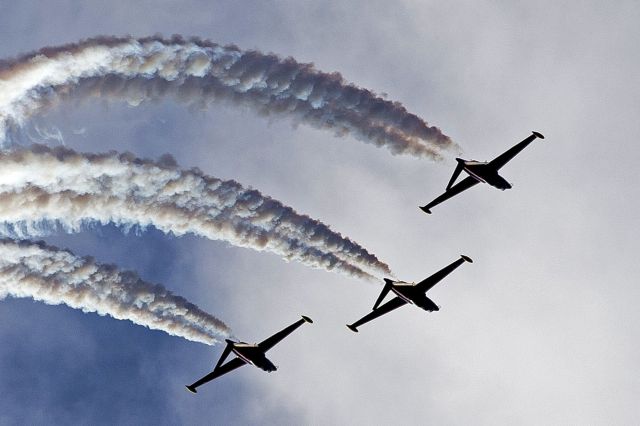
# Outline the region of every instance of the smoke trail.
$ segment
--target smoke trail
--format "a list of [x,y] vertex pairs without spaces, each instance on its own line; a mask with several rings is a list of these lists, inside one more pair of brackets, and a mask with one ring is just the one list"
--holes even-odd
[[449,137],[417,116],[408,112],[400,103],[386,100],[366,89],[347,83],[339,73],[322,73],[311,64],[298,63],[292,58],[284,58],[255,51],[243,51],[234,46],[223,46],[207,41],[174,36],[171,40],[155,37],[137,39],[133,38],[98,37],[73,44],[47,48],[0,64],[0,138],[9,136],[11,130],[20,127],[29,116],[52,107],[62,98],[72,95],[77,97],[104,96],[127,100],[133,105],[149,100],[169,96],[204,107],[210,102],[222,100],[245,106],[266,116],[281,115],[317,128],[331,129],[336,135],[351,134],[361,140],[386,147],[393,153],[438,158],[440,149],[455,147]]
[[143,281],[133,272],[121,272],[115,266],[99,264],[89,257],[77,257],[73,253],[40,243],[0,239],[0,300],[8,297],[29,298],[53,305],[64,304],[70,307],[109,316],[121,320],[125,320],[186,339],[211,345],[217,342],[217,337],[229,337],[230,330],[224,323],[181,297],[175,295],[160,285],[156,285]]
[[[172,157],[165,155],[157,162],[139,159],[128,153],[81,154],[67,148],[37,145],[30,148],[0,154],[0,221],[23,224],[24,236],[39,235],[37,223],[44,221],[54,221],[70,231],[79,230],[86,222],[113,223],[125,226],[154,226],[162,231],[180,235],[191,233],[211,239],[226,241],[234,245],[272,252],[290,260],[295,260],[316,268],[331,270],[366,279],[375,279],[366,269],[379,274],[391,275],[390,268],[362,247],[318,221],[297,213],[291,208],[252,189],[248,189],[234,181],[225,181],[205,175],[197,169],[179,170]],[[20,228],[14,228],[18,236]]]

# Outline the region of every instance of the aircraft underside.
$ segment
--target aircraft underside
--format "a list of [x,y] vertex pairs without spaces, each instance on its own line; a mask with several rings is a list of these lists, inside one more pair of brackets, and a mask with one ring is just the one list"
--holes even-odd
[[481,182],[487,183],[492,186],[502,190],[509,189],[512,187],[508,181],[498,174],[498,172],[486,163],[482,164],[465,165],[464,170],[470,175],[476,179]]

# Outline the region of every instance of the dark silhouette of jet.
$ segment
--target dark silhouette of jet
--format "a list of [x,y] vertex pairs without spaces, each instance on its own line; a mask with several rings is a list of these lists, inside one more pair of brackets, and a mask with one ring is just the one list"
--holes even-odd
[[[481,162],[473,160],[464,160],[460,158],[455,158],[458,163],[444,193],[425,206],[419,208],[426,213],[431,214],[430,209],[480,182],[483,182],[502,190],[510,189],[513,186],[498,174],[499,169],[512,159],[516,155],[534,140],[537,138],[545,139],[543,135],[534,131],[531,135],[505,152],[489,162]],[[463,170],[470,175],[454,185],[454,183]]]
[[[256,344],[250,344],[243,342],[235,342],[229,339],[226,339],[227,344],[220,358],[213,371],[190,385],[185,387],[193,393],[197,392],[196,388],[246,364],[250,364],[268,372],[276,371],[277,367],[265,356],[266,352],[286,337],[296,329],[306,322],[311,323],[313,322],[310,318],[303,315],[301,319],[261,342]],[[232,351],[237,357],[223,365],[224,361]]]
[[[380,295],[375,303],[371,312],[354,323],[346,326],[353,331],[358,333],[358,327],[376,318],[392,311],[406,304],[413,304],[428,312],[438,311],[439,307],[430,299],[424,294],[440,281],[465,262],[473,263],[472,259],[462,254],[460,258],[429,277],[418,283],[410,283],[399,281],[395,281],[385,278],[385,284]],[[381,306],[379,306],[390,290],[397,296]]]

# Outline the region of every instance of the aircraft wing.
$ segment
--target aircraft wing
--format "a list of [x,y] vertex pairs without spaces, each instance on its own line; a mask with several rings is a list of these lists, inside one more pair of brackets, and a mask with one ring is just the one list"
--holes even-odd
[[466,261],[471,262],[471,259],[466,256],[463,256],[455,261],[417,284],[416,283],[416,288],[425,293],[438,283],[440,281],[461,265]]
[[406,304],[404,300],[398,297],[395,297],[388,302],[382,305],[368,314],[363,317],[354,323],[347,326],[352,330],[357,332],[357,327],[394,310]]
[[539,137],[540,138],[544,138],[541,134],[537,132],[533,132],[531,135],[502,154],[497,157],[488,164],[498,170],[502,167],[534,140]]
[[426,213],[431,213],[429,209],[468,189],[480,182],[471,176],[468,176],[447,190],[441,195],[428,204],[420,208]]
[[294,323],[275,334],[266,339],[258,344],[259,347],[266,352],[290,334],[296,329],[306,322],[312,322],[308,317],[303,317],[303,318]]
[[246,364],[246,362],[239,358],[236,358],[217,368],[213,371],[202,378],[198,380],[191,385],[187,386],[189,390],[195,393],[195,389],[200,386],[219,377],[236,369]]

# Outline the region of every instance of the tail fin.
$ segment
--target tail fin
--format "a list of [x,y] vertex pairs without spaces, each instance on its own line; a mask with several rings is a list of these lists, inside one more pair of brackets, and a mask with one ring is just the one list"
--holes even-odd
[[356,327],[352,325],[349,325],[348,323],[347,327],[354,332],[356,332],[357,334],[358,331]]
[[464,165],[464,161],[460,158],[456,158],[457,163],[458,163],[448,184],[445,190],[449,190],[452,186],[456,180],[463,169]]
[[372,309],[376,311],[377,308],[384,299],[393,286],[393,281],[387,278],[384,279],[385,283],[385,284],[381,292]]
[[196,387],[192,385],[186,385],[186,388],[192,393],[196,394],[197,392]]

